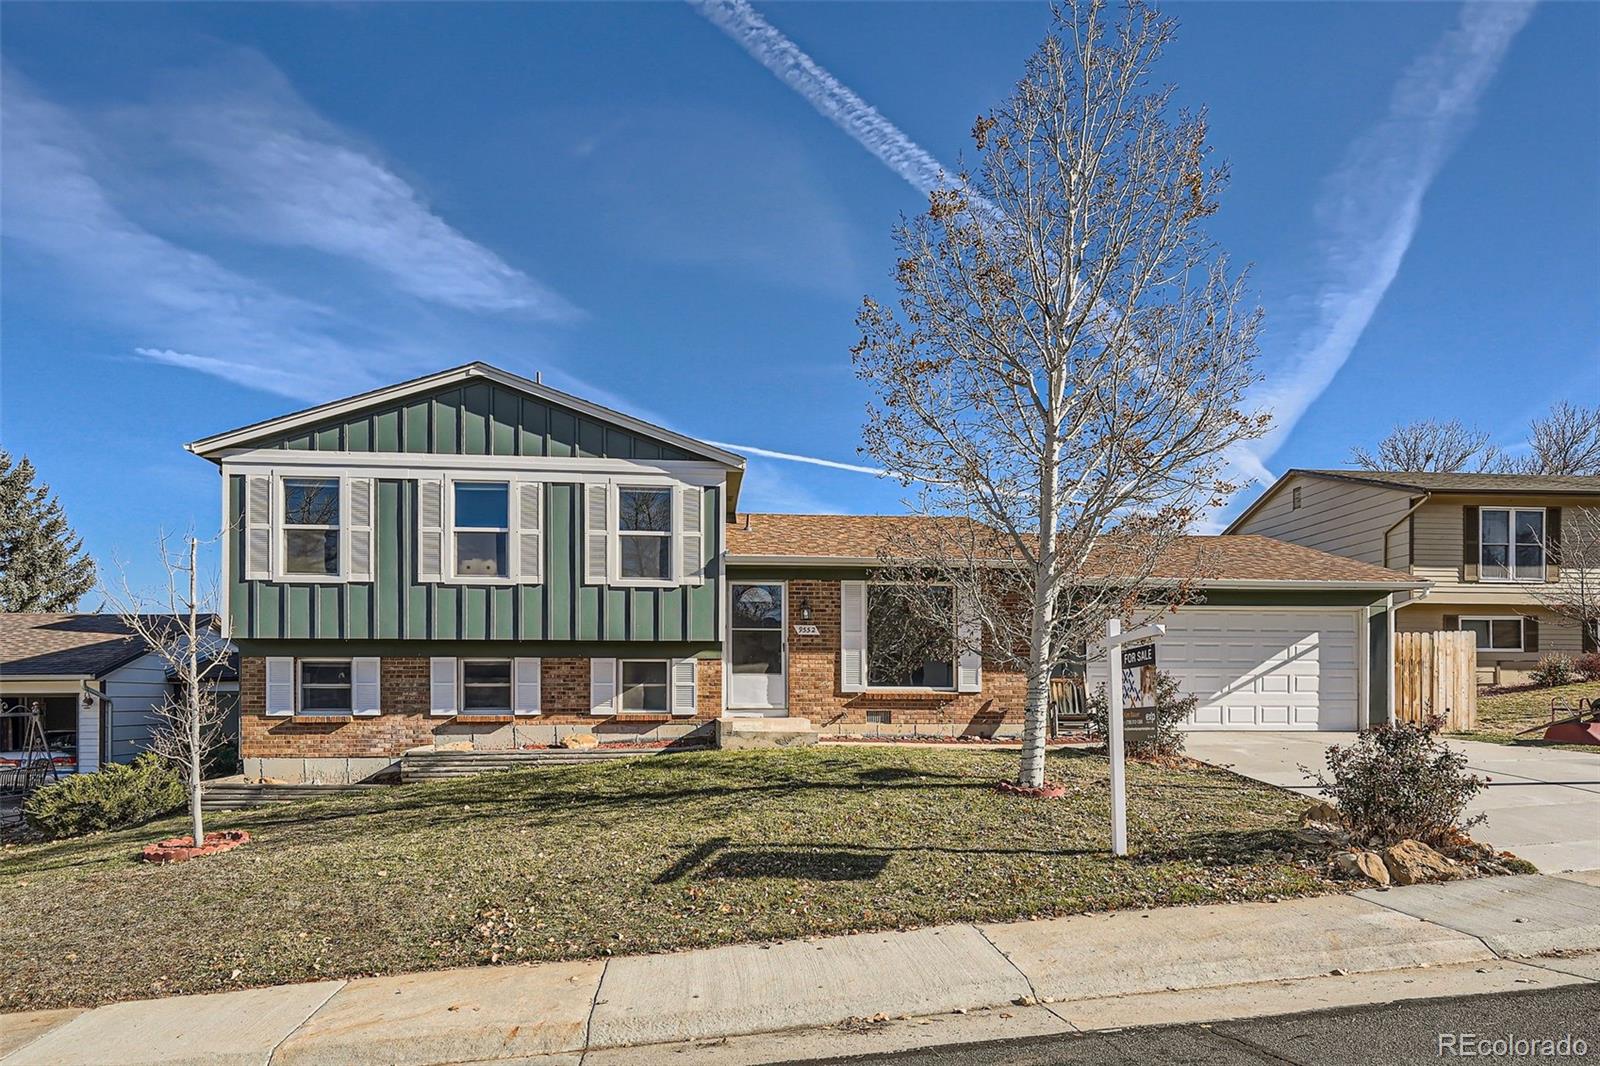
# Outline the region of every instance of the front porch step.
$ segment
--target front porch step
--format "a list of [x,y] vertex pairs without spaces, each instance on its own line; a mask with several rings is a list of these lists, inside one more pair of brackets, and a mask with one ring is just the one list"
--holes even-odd
[[792,717],[725,717],[717,721],[717,746],[724,749],[791,747],[816,745],[820,737],[820,730],[807,719]]
[[218,782],[204,784],[202,792],[202,810],[209,811],[245,809],[341,795],[356,795],[391,786],[379,783],[364,783],[344,785],[312,784],[252,784],[241,782]]
[[675,748],[619,748],[518,750],[436,751],[407,752],[400,759],[400,779],[402,783],[439,780],[489,772],[553,766],[587,764],[695,749],[688,745]]

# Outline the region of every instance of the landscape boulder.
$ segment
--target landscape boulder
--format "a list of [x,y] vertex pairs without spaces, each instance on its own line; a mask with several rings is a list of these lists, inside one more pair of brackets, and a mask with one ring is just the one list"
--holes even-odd
[[1458,867],[1450,860],[1422,842],[1408,839],[1384,849],[1382,856],[1384,864],[1394,882],[1401,885],[1409,885],[1454,878],[1459,872]]
[[1335,805],[1319,800],[1314,802],[1303,811],[1300,817],[1300,825],[1307,827],[1324,827],[1335,828],[1342,827],[1342,816]]
[[597,736],[590,733],[575,733],[567,736],[560,741],[561,746],[568,749],[576,749],[580,750],[597,748],[600,742]]
[[1333,860],[1339,875],[1350,878],[1364,878],[1380,885],[1388,885],[1392,879],[1383,859],[1377,853],[1363,850],[1355,850],[1337,853]]

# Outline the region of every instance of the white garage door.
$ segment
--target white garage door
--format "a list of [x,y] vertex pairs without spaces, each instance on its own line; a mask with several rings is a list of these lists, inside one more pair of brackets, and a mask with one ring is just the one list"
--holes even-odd
[[1359,673],[1357,612],[1251,609],[1185,608],[1166,618],[1167,634],[1158,641],[1158,667],[1181,678],[1184,691],[1200,697],[1189,729],[1348,730],[1356,729]]

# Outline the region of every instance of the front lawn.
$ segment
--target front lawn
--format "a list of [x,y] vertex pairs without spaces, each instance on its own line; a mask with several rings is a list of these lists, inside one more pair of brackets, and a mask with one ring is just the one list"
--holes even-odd
[[830,746],[790,751],[704,752],[486,775],[213,817],[208,828],[248,828],[255,842],[230,854],[168,867],[139,864],[139,845],[183,830],[182,819],[72,841],[6,847],[0,854],[0,896],[8,958],[0,973],[0,1009],[23,1010],[342,976],[401,972],[493,962],[584,958],[925,924],[1310,894],[1332,890],[1320,873],[1324,856],[1295,839],[1301,799],[1220,771],[1129,767],[1131,860],[1115,861],[1107,853],[1109,806],[1104,758],[1076,752],[1052,752],[1048,773],[1072,790],[1067,800],[1043,801],[1001,796],[990,784],[1014,772],[1016,753]]
[[1462,738],[1521,746],[1556,747],[1572,750],[1585,750],[1600,754],[1600,747],[1585,745],[1556,745],[1545,743],[1541,731],[1519,737],[1520,732],[1531,727],[1549,725],[1552,700],[1558,700],[1575,707],[1580,697],[1600,702],[1600,682],[1585,682],[1569,685],[1545,688],[1527,687],[1490,694],[1479,694],[1476,731],[1456,735]]

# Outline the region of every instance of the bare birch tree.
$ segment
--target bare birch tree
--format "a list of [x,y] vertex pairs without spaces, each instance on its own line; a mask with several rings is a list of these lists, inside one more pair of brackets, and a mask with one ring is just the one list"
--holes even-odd
[[1372,471],[1419,472],[1504,472],[1508,466],[1506,457],[1490,440],[1489,434],[1455,419],[1443,421],[1424,419],[1394,427],[1372,451],[1359,447],[1352,449],[1351,460],[1358,467]]
[[897,307],[867,298],[858,317],[857,373],[876,391],[865,429],[867,451],[917,494],[911,504],[923,521],[901,523],[883,553],[886,571],[902,576],[906,608],[922,623],[951,625],[950,585],[968,621],[957,627],[957,646],[1026,673],[1026,715],[1019,784],[1041,785],[1052,671],[1104,630],[1105,621],[1171,595],[1167,577],[1180,536],[1204,508],[1221,504],[1234,488],[1224,480],[1223,453],[1264,432],[1268,418],[1242,410],[1253,369],[1260,315],[1204,229],[1228,174],[1210,161],[1205,114],[1174,113],[1170,90],[1149,85],[1154,65],[1173,35],[1174,22],[1135,0],[1120,23],[1109,25],[1100,0],[1084,0],[1065,7],[1010,97],[973,127],[978,163],[932,194],[928,210],[898,226]]
[[200,589],[197,540],[192,534],[186,537],[186,552],[173,552],[167,534],[159,538],[160,559],[167,575],[164,592],[153,595],[133,591],[124,572],[117,590],[106,589],[106,596],[122,623],[161,659],[169,680],[169,692],[154,710],[157,721],[150,749],[176,766],[188,791],[193,841],[203,843],[202,784],[206,759],[223,740],[227,713],[216,697],[215,682],[227,663],[227,647],[216,627],[214,583]]

